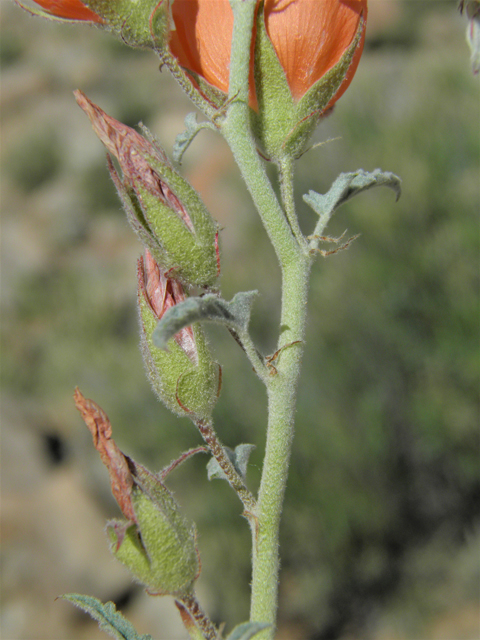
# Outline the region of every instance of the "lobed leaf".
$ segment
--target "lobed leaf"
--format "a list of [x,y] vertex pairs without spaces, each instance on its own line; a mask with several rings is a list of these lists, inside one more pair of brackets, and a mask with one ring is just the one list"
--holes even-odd
[[168,342],[175,334],[185,327],[197,322],[207,321],[222,324],[239,332],[243,333],[247,331],[254,297],[257,295],[257,291],[238,292],[230,302],[226,301],[214,294],[207,294],[202,297],[192,297],[174,306],[169,308],[158,323],[152,335],[153,344],[164,351]]
[[62,599],[67,600],[87,613],[99,623],[99,628],[118,640],[153,640],[150,634],[142,635],[138,634],[132,625],[121,613],[117,611],[114,603],[110,602],[104,603],[92,596],[77,594],[66,594],[61,596]]

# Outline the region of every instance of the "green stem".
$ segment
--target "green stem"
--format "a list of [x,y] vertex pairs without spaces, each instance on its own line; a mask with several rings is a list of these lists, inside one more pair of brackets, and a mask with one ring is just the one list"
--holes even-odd
[[191,640],[218,640],[219,636],[217,630],[211,621],[201,608],[195,594],[191,593],[178,598],[175,603],[180,612],[184,624],[190,636]]
[[268,404],[269,414],[266,449],[263,465],[261,483],[257,503],[257,525],[256,538],[253,550],[253,563],[251,609],[250,621],[267,622],[273,626],[258,635],[261,640],[274,637],[277,605],[279,562],[278,542],[280,521],[287,478],[291,447],[294,431],[294,418],[297,386],[300,372],[305,330],[310,259],[305,256],[283,270],[282,306],[279,345],[279,349],[297,341],[300,342],[282,350],[275,365],[277,373],[272,379],[268,389]]
[[193,85],[191,81],[174,56],[168,52],[160,51],[156,51],[161,61],[160,70],[164,64],[165,65],[186,94],[195,105],[208,119],[213,121],[217,111],[200,93]]
[[294,166],[294,162],[292,158],[288,156],[284,156],[280,158],[278,165],[282,200],[286,215],[292,232],[300,246],[306,249],[307,245],[303,234],[298,223],[298,220],[295,209],[293,182]]
[[234,14],[234,25],[230,66],[229,105],[227,115],[220,128],[230,147],[272,243],[281,266],[283,283],[280,333],[278,347],[279,353],[275,363],[276,375],[271,376],[267,383],[269,414],[266,449],[258,500],[255,511],[255,525],[252,529],[253,537],[253,553],[251,621],[270,623],[271,626],[257,635],[259,640],[272,639],[275,632],[278,592],[279,554],[278,545],[280,520],[287,477],[294,426],[295,401],[300,369],[305,329],[308,282],[311,260],[297,221],[294,207],[291,160],[285,161],[283,168],[282,193],[285,210],[280,205],[257,152],[256,145],[251,132],[248,99],[249,60],[255,4],[255,0],[230,0]]
[[281,264],[296,260],[298,247],[287,220],[268,178],[262,161],[257,151],[256,144],[251,131],[248,102],[249,90],[249,65],[254,19],[256,7],[256,0],[230,0],[234,16],[230,67],[229,90],[229,104],[226,118],[220,125],[221,131],[230,147],[276,252]]
[[245,510],[245,515],[248,519],[255,513],[256,503],[255,498],[250,492],[228,456],[215,431],[211,422],[200,420],[194,421],[202,436],[226,477],[229,483],[243,503]]
[[249,359],[255,372],[266,386],[268,383],[270,374],[268,368],[265,363],[265,360],[256,347],[248,331],[236,331],[230,328],[229,330],[232,336],[242,349]]

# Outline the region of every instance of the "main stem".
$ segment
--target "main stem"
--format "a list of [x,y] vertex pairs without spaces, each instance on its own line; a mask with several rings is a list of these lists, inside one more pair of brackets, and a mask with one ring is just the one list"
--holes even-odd
[[251,598],[251,621],[270,623],[269,627],[255,636],[260,640],[270,640],[275,634],[278,595],[279,559],[279,528],[287,477],[294,426],[295,402],[305,333],[308,280],[311,258],[296,220],[292,185],[293,169],[290,161],[285,161],[281,167],[283,208],[278,200],[267,176],[251,132],[248,102],[249,98],[249,64],[256,0],[230,0],[234,15],[229,84],[229,103],[227,115],[221,125],[221,130],[231,149],[277,255],[282,271],[282,306],[278,347],[279,351],[275,363],[274,374],[266,381],[269,410],[267,441],[258,500],[254,511],[255,519],[252,527],[253,543],[252,593]]
[[266,450],[263,465],[261,482],[257,504],[257,529],[254,542],[251,605],[250,621],[267,622],[272,626],[257,637],[262,639],[273,638],[275,630],[278,595],[279,567],[279,530],[293,436],[296,394],[300,370],[305,330],[307,292],[310,263],[306,257],[283,267],[282,306],[279,345],[280,352],[275,365],[277,373],[273,376],[268,388],[268,407],[269,413]]

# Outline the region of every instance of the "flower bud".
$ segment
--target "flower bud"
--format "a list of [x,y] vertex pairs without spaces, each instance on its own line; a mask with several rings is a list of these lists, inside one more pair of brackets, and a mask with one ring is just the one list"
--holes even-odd
[[127,0],[34,0],[46,11],[42,13],[23,7],[31,12],[48,17],[74,21],[83,21],[97,24],[115,34],[127,44],[133,47],[142,47],[153,48],[160,52],[164,49],[167,43],[172,22],[169,1],[147,0],[140,2],[133,2]]
[[107,523],[107,533],[110,540],[112,552],[152,594],[180,596],[190,594],[194,583],[200,572],[200,564],[196,542],[196,530],[182,516],[172,495],[159,478],[121,452],[112,438],[112,429],[108,417],[96,403],[86,398],[76,388],[75,403],[93,436],[94,444],[109,472],[113,494],[127,520],[123,521],[116,520]]
[[[276,161],[285,156],[300,157],[320,118],[335,104],[349,85],[357,68],[362,51],[365,33],[366,0],[320,0],[313,2],[302,0],[287,5],[280,0],[277,12],[268,10],[268,0],[266,0],[264,12],[259,11],[257,22],[254,65],[255,90],[258,108],[251,112],[252,128],[265,155]],[[291,46],[276,47],[273,36],[282,27],[289,35],[286,40]]]
[[187,181],[175,171],[162,149],[130,128],[109,116],[80,92],[76,90],[75,95],[78,103],[90,118],[95,132],[107,149],[117,160],[123,175],[119,174],[110,160],[109,165],[111,174],[131,224],[143,243],[163,269],[185,284],[206,287],[213,286],[219,274],[217,226],[199,196]]
[[219,383],[219,366],[213,360],[209,351],[204,333],[198,324],[183,328],[168,344],[168,352],[158,348],[152,343],[152,335],[157,324],[167,309],[186,299],[186,295],[180,283],[163,272],[147,250],[144,259],[140,259],[138,266],[138,302],[140,318],[141,347],[147,372],[155,392],[161,401],[171,410],[178,415],[201,418],[209,418],[218,397]]
[[152,595],[167,595],[179,596],[190,593],[200,572],[200,565],[196,541],[195,526],[189,525],[181,514],[172,495],[164,485],[144,468],[142,473],[150,475],[150,484],[155,485],[153,490],[148,491],[144,486],[135,484],[132,490],[131,498],[136,518],[135,524],[123,521],[110,521],[107,525],[107,534],[109,538],[112,552],[118,560],[124,564],[139,581],[144,584]]
[[[350,84],[358,65],[364,43],[364,25],[367,13],[367,0],[266,0],[259,3],[256,32],[252,37],[250,84],[250,103],[255,133],[266,154],[274,159],[285,152],[295,156],[300,155],[320,116],[333,106]],[[204,96],[218,107],[227,99],[229,83],[230,49],[233,26],[233,13],[228,0],[175,0],[171,8],[175,29],[171,34],[169,49],[190,75],[193,82]]]

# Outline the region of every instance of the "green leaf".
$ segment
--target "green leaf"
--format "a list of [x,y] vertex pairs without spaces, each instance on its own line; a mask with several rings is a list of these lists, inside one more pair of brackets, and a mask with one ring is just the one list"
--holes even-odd
[[196,113],[190,112],[185,118],[185,122],[186,130],[176,136],[175,142],[173,148],[173,159],[180,165],[184,154],[193,140],[200,130],[209,128],[215,131],[218,129],[210,122],[197,123],[196,117]]
[[267,623],[255,622],[247,622],[236,626],[226,639],[227,640],[249,640],[261,631],[271,626],[271,625]]
[[192,297],[168,309],[157,325],[152,335],[153,344],[159,348],[165,350],[168,341],[183,328],[197,322],[207,321],[222,324],[243,334],[247,331],[254,297],[257,295],[257,291],[238,292],[230,302],[226,301],[214,294],[207,294],[202,297]]
[[[246,475],[248,462],[251,452],[255,449],[255,445],[249,444],[240,444],[233,450],[228,447],[224,447],[226,453],[237,471],[244,481],[246,480]],[[228,480],[228,479],[215,458],[211,458],[207,465],[208,480],[217,479],[221,479]]]
[[374,187],[383,186],[391,188],[396,193],[396,201],[400,197],[401,191],[401,178],[390,172],[384,172],[376,168],[373,172],[367,172],[363,170],[359,170],[351,173],[343,173],[339,175],[327,193],[322,195],[311,190],[303,196],[303,200],[319,215],[319,220],[314,233],[317,237],[321,235],[332,215],[336,209],[349,200],[360,193]]
[[121,613],[116,611],[115,603],[111,602],[103,603],[95,597],[78,594],[66,594],[60,597],[70,602],[86,612],[99,623],[99,628],[118,640],[152,640],[152,635],[143,635],[138,634],[132,625]]

